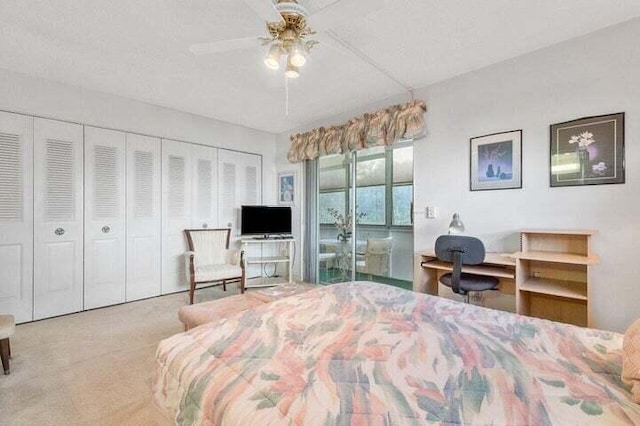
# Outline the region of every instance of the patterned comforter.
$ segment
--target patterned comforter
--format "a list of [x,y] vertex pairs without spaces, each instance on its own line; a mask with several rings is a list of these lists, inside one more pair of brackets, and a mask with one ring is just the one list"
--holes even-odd
[[631,402],[629,390],[620,380],[622,335],[576,327],[478,307],[375,283],[357,282],[330,286],[274,302],[163,340],[157,352],[153,389],[155,403],[179,424],[240,425],[420,425],[425,424],[532,425],[640,424],[640,406]]

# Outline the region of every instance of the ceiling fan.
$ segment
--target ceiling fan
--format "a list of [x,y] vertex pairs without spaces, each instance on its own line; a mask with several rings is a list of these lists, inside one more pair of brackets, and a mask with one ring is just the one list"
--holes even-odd
[[319,31],[327,31],[343,23],[355,20],[383,7],[389,0],[338,0],[312,14],[308,13],[306,9],[295,0],[270,0],[242,0],[249,6],[266,22],[268,37],[257,36],[195,44],[191,45],[189,49],[195,55],[211,54],[256,47],[260,44],[269,48],[264,61],[265,65],[271,69],[279,69],[282,61],[286,60],[285,76],[289,78],[297,78],[301,67],[305,65],[310,51],[319,41],[312,39]]

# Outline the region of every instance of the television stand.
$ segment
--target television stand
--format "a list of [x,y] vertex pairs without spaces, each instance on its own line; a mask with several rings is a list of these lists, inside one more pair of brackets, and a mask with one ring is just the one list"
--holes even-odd
[[[291,237],[285,238],[263,237],[241,238],[241,245],[245,255],[245,263],[248,278],[245,287],[250,288],[269,287],[291,283],[293,282],[292,271],[295,239]],[[271,277],[265,276],[264,269],[265,264],[273,264],[277,266],[284,264],[287,271],[287,277]],[[254,276],[258,267],[260,272],[260,276]]]
[[292,239],[294,238],[290,235],[277,235],[267,234],[269,235],[255,236],[250,239],[263,241],[266,240],[278,240],[280,241]]

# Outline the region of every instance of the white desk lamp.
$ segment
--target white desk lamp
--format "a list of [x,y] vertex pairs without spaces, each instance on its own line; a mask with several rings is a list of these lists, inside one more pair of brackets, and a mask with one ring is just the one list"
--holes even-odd
[[449,230],[448,234],[459,234],[463,233],[465,229],[464,225],[460,219],[459,215],[456,212],[453,216],[452,220],[449,225]]

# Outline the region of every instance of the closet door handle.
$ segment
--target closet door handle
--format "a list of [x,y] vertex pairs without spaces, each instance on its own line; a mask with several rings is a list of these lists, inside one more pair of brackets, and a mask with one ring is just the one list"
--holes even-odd
[[202,226],[205,230],[206,229],[208,228],[208,224],[207,223],[203,223]]
[[111,230],[109,226],[103,226],[101,230],[102,230],[102,232],[106,234],[110,232],[110,230]]
[[56,228],[54,232],[56,235],[60,236],[64,234],[65,232],[66,231],[62,228]]

